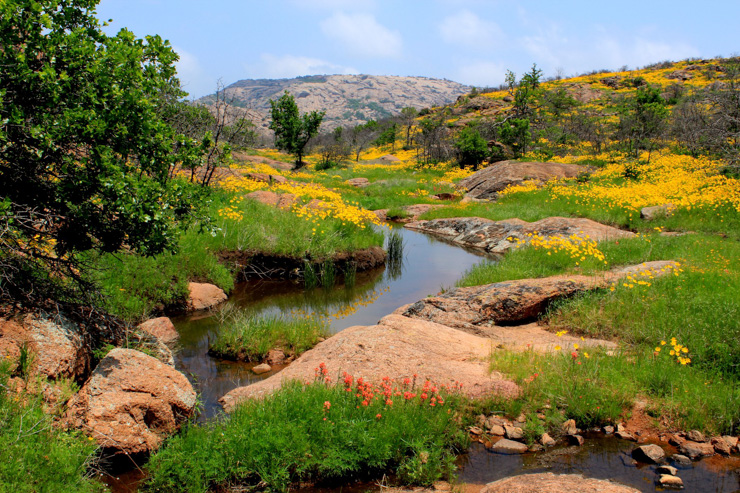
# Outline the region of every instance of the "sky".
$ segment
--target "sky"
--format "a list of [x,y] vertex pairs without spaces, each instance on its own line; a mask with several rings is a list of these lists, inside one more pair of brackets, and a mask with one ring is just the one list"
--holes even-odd
[[101,21],[113,20],[105,30],[111,35],[126,27],[140,37],[157,34],[168,40],[181,57],[177,65],[180,81],[193,98],[213,93],[220,79],[226,86],[241,79],[278,78],[325,74],[358,74],[441,77],[480,88],[502,84],[507,68],[521,77],[535,62],[546,76],[569,76],[602,69],[636,68],[659,61],[734,55],[740,52],[737,22],[740,17],[740,0],[712,0],[704,2],[677,0],[619,0],[615,1],[533,0],[102,0],[96,10]]

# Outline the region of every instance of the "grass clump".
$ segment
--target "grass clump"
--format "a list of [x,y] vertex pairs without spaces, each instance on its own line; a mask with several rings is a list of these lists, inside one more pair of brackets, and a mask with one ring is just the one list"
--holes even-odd
[[711,434],[736,434],[740,426],[740,389],[735,381],[720,377],[714,372],[681,364],[667,354],[655,354],[653,349],[640,347],[609,355],[603,350],[588,350],[560,351],[553,354],[541,354],[533,351],[519,352],[498,352],[492,359],[491,368],[511,376],[522,387],[522,393],[515,401],[506,403],[507,413],[542,411],[548,405],[560,413],[561,419],[551,423],[554,431],[562,420],[573,418],[582,429],[621,422],[638,398],[646,402],[648,414],[675,428],[704,430]]
[[263,360],[271,349],[280,349],[289,354],[297,356],[311,348],[329,334],[329,324],[325,319],[312,315],[298,316],[289,316],[273,314],[261,315],[247,314],[241,311],[231,311],[227,309],[222,312],[223,321],[219,333],[209,345],[209,353],[225,359],[254,362]]
[[299,481],[335,481],[395,472],[402,483],[427,485],[452,472],[455,452],[467,444],[468,437],[461,429],[457,411],[461,399],[427,382],[423,387],[416,387],[410,382],[399,383],[386,379],[376,386],[346,374],[335,384],[330,384],[326,367],[322,364],[317,370],[317,381],[310,384],[290,383],[264,399],[247,401],[235,410],[229,420],[214,422],[202,427],[191,427],[173,439],[150,460],[148,489],[159,491],[180,491],[203,492],[226,485],[244,487],[258,484],[264,488],[285,491]]
[[19,493],[44,491],[67,492],[90,492],[103,491],[103,487],[91,478],[88,472],[96,449],[95,443],[87,439],[78,432],[63,432],[52,426],[53,418],[45,413],[41,396],[24,391],[10,391],[17,383],[10,383],[11,366],[18,366],[7,357],[0,365],[0,440],[3,445],[0,449],[0,491],[11,491]]

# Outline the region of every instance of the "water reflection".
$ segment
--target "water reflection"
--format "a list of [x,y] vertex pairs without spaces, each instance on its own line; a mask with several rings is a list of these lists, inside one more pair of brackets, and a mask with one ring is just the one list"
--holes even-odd
[[[464,272],[484,257],[482,253],[467,251],[416,232],[398,228],[405,245],[404,261],[388,267],[357,273],[354,286],[350,288],[340,285],[330,288],[317,288],[305,291],[299,282],[260,280],[240,284],[225,305],[229,310],[236,309],[248,311],[253,314],[297,311],[320,314],[328,318],[333,333],[355,325],[371,325],[404,304],[411,303],[452,285]],[[257,376],[251,372],[252,364],[218,360],[207,355],[209,340],[217,335],[220,324],[219,311],[172,319],[180,334],[181,349],[176,356],[176,366],[190,378],[200,393],[203,405],[202,419],[206,419],[221,411],[217,399],[233,389],[267,377],[279,370]]]

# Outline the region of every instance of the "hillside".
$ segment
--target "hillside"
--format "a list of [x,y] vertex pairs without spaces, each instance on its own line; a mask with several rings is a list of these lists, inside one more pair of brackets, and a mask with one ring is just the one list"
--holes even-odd
[[[257,126],[266,127],[269,123],[269,99],[276,99],[286,91],[294,95],[301,111],[327,111],[322,130],[330,130],[339,126],[353,125],[398,114],[405,107],[425,108],[452,103],[461,95],[470,91],[469,87],[452,81],[423,77],[377,76],[367,75],[329,75],[325,76],[308,76],[290,79],[250,79],[237,81],[225,88],[228,97],[233,97],[235,105],[250,109],[249,115]],[[213,96],[206,96],[199,101],[207,103]]]

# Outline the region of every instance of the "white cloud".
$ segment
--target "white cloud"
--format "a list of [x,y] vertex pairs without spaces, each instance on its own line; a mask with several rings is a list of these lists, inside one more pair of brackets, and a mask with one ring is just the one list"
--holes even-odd
[[495,86],[501,84],[504,80],[505,73],[506,69],[503,64],[487,61],[478,61],[464,65],[457,70],[456,81],[461,83],[480,87]]
[[467,10],[464,10],[456,14],[445,18],[440,25],[439,29],[443,39],[448,43],[480,48],[490,50],[491,45],[499,42],[505,38],[500,27],[494,22],[484,20],[475,14]]
[[199,97],[205,94],[215,91],[216,85],[214,78],[207,75],[196,57],[183,49],[173,45],[173,50],[179,55],[179,59],[176,63],[177,75],[181,82],[182,87],[189,93],[191,97]]
[[307,75],[340,74],[349,74],[358,73],[357,69],[350,67],[337,65],[324,60],[308,57],[288,55],[278,56],[270,54],[261,54],[261,63],[256,66],[248,66],[247,70],[251,77],[258,78],[289,78]]
[[571,76],[585,71],[605,69],[614,70],[626,65],[634,68],[665,60],[677,60],[700,55],[699,50],[687,43],[674,41],[666,42],[655,38],[655,35],[637,34],[626,34],[616,35],[614,32],[596,25],[582,37],[567,36],[555,23],[531,36],[524,37],[519,41],[536,63],[544,68],[546,76],[557,67],[564,67]]
[[347,14],[338,12],[321,22],[321,28],[325,35],[341,44],[346,50],[353,54],[368,57],[391,58],[400,56],[402,48],[402,39],[399,32],[390,30],[377,22],[372,14]]

